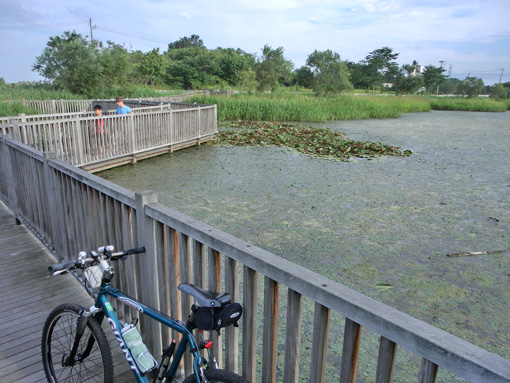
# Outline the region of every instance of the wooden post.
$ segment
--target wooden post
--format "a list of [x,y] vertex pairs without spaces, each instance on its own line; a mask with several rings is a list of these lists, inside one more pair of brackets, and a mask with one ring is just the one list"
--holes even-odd
[[7,186],[7,200],[11,207],[14,211],[14,215],[18,216],[19,213],[18,198],[16,191],[16,181],[13,173],[14,169],[11,159],[11,151],[13,150],[10,145],[8,145],[9,140],[5,135],[1,139],[3,147],[2,154],[1,162],[4,169],[4,174],[7,178],[1,181],[6,182]]
[[[143,246],[147,249],[140,263],[142,295],[142,302],[154,308],[159,310],[160,305],[157,272],[156,244],[155,225],[154,220],[145,215],[145,205],[158,202],[157,194],[151,191],[146,191],[141,193],[135,193],[137,218],[138,242],[137,246]],[[154,355],[160,355],[162,349],[161,340],[161,328],[160,324],[150,320],[141,320],[142,332],[145,341],[153,352]]]
[[134,122],[134,117],[133,113],[129,113],[131,114],[128,114],[128,126],[129,148],[130,154],[131,154],[133,158],[132,163],[136,163],[136,138]]
[[60,233],[64,233],[60,225],[62,221],[61,220],[62,214],[61,205],[57,202],[61,200],[57,196],[57,181],[55,178],[50,166],[48,165],[49,160],[53,160],[57,157],[55,152],[43,152],[44,160],[44,176],[42,177],[46,196],[45,200],[48,204],[48,210],[47,214],[49,227],[48,232],[52,233],[51,243],[56,254],[62,254],[65,247],[64,242]]

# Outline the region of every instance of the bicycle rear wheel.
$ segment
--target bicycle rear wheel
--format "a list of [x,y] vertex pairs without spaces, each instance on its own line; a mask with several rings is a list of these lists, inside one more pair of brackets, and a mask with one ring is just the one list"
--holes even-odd
[[[226,370],[218,369],[205,369],[204,372],[205,376],[210,383],[248,383],[244,378],[232,372]],[[195,375],[189,375],[182,383],[196,383]]]
[[42,360],[45,373],[49,382],[94,382],[113,383],[114,375],[111,351],[105,333],[94,318],[90,318],[80,342],[77,353],[78,358],[82,356],[87,348],[92,345],[90,353],[84,360],[76,362],[73,366],[64,366],[63,362],[69,356],[75,337],[77,320],[83,307],[75,304],[64,304],[55,308],[49,315],[43,327],[42,342]]

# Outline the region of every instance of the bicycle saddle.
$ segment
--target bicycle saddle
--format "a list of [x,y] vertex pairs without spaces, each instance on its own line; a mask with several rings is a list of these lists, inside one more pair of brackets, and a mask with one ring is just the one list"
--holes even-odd
[[178,285],[178,289],[193,296],[199,305],[203,307],[220,307],[231,302],[231,296],[227,293],[220,293],[211,291],[207,291],[200,288],[192,284],[182,283]]

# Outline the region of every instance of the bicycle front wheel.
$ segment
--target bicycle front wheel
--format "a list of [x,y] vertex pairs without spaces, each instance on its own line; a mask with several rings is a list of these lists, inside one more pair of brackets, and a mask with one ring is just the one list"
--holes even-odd
[[[111,351],[105,334],[100,325],[94,318],[90,318],[79,344],[77,354],[77,361],[71,366],[65,366],[64,362],[69,355],[75,339],[77,319],[83,307],[75,304],[64,304],[55,308],[49,315],[43,327],[42,342],[42,360],[45,373],[49,382],[61,383],[66,382],[94,382],[113,383],[114,375]],[[87,354],[90,349],[90,354],[81,360],[82,356]]]
[[[210,383],[249,383],[244,378],[232,372],[220,369],[205,369],[204,372],[205,376]],[[194,375],[189,375],[182,383],[197,383]]]

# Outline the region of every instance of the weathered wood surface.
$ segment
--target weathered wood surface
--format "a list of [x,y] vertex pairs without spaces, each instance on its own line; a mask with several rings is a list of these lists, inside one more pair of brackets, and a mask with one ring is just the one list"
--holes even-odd
[[[57,158],[89,171],[98,171],[155,156],[172,152],[179,149],[200,144],[215,138],[217,132],[216,105],[179,104],[173,103],[160,104],[154,103],[146,105],[131,101],[132,113],[125,115],[117,115],[107,109],[108,102],[83,101],[81,105],[83,111],[64,113],[8,117],[0,119],[0,134],[10,134],[12,138],[35,149],[45,152],[55,152]],[[95,103],[103,104],[105,112],[100,118],[90,111]]]
[[[41,359],[41,345],[42,329],[47,316],[59,304],[69,302],[80,304],[86,307],[91,306],[93,302],[83,289],[71,276],[52,277],[47,274],[47,266],[56,262],[47,249],[24,225],[16,225],[15,216],[0,200],[0,308],[0,378],[0,382],[13,383],[46,382]],[[130,382],[135,380],[126,374],[128,367],[115,339],[111,337],[110,341],[114,354],[115,372],[119,382]]]
[[[302,324],[313,330],[313,360],[300,360],[310,369],[310,380],[314,382],[324,381],[324,363],[329,363],[327,351],[330,331],[330,313],[340,314],[345,320],[345,327],[340,376],[341,382],[353,382],[356,375],[358,347],[362,327],[384,338],[380,348],[379,377],[384,381],[390,380],[395,350],[405,350],[426,359],[417,381],[434,383],[438,367],[473,382],[509,383],[510,377],[510,361],[482,349],[302,267],[161,204],[149,193],[136,194],[59,160],[55,160],[13,140],[0,137],[0,195],[39,233],[54,233],[50,241],[61,257],[104,244],[112,244],[119,248],[144,245],[148,250],[145,256],[130,258],[119,272],[115,283],[134,283],[134,295],[144,300],[146,291],[158,291],[160,309],[174,317],[182,318],[191,303],[177,292],[177,283],[193,281],[202,287],[218,291],[224,286],[238,286],[244,309],[241,327],[221,337],[212,336],[218,347],[218,364],[226,366],[233,365],[231,356],[222,356],[223,345],[235,341],[235,332],[240,330],[241,372],[249,381],[256,382],[264,375],[268,381],[274,381],[273,366],[275,321],[300,327],[284,316],[300,314],[299,301],[287,310],[279,310],[284,305],[275,288],[290,290],[315,304],[315,317],[301,318]],[[42,209],[26,202],[33,194],[24,192],[28,188],[42,193],[41,203],[53,200]],[[226,273],[225,266],[239,264],[239,284],[232,277],[232,269]],[[294,352],[289,355],[285,367],[291,369],[298,354]],[[147,342],[159,347],[161,339],[154,333]],[[44,177],[37,177],[32,168],[44,168]],[[277,331],[276,337],[294,337],[293,333]],[[43,220],[33,214],[35,208],[47,217]],[[151,350],[156,357],[162,350]],[[189,371],[189,359],[185,364],[185,370]],[[282,339],[284,344],[293,344],[287,339]],[[207,282],[203,277],[207,269]],[[277,381],[282,372],[277,371]]]

